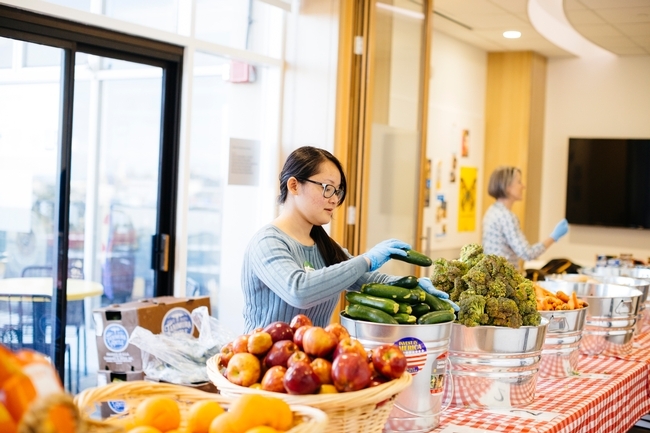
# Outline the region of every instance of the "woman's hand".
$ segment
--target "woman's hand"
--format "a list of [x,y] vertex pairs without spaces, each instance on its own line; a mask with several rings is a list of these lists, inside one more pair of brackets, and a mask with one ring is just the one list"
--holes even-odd
[[569,228],[568,223],[566,219],[562,219],[556,226],[550,235],[551,238],[556,242],[563,236],[567,233]]
[[457,312],[460,310],[459,306],[450,300],[449,301],[449,296],[446,292],[436,289],[433,285],[430,279],[426,277],[418,278],[418,285],[423,288],[426,292],[439,298],[451,305],[453,309]]
[[391,254],[405,256],[407,255],[405,249],[411,249],[410,245],[397,239],[389,239],[378,244],[362,255],[369,261],[369,271],[374,271],[378,269],[389,260]]

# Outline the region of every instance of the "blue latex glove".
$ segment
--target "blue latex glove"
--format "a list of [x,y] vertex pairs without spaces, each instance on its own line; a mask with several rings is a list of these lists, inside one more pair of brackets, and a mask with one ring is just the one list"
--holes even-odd
[[450,300],[449,301],[449,296],[446,292],[436,289],[433,285],[430,279],[426,277],[422,277],[418,279],[418,285],[423,288],[426,292],[439,298],[451,305],[453,309],[457,312],[460,310],[459,306]]
[[567,219],[562,219],[556,226],[550,235],[550,236],[553,240],[557,242],[559,239],[567,233],[569,228]]
[[450,298],[446,292],[436,289],[433,285],[430,279],[426,277],[422,277],[418,279],[418,285],[422,288],[427,292],[439,298],[446,299]]
[[379,243],[367,252],[362,255],[370,260],[370,267],[369,271],[374,271],[378,269],[389,260],[391,254],[403,256],[407,256],[405,249],[411,249],[410,245],[397,239],[390,239]]

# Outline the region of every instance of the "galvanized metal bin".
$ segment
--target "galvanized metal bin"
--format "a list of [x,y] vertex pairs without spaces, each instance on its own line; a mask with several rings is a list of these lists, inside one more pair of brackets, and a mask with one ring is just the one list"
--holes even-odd
[[[567,377],[576,374],[579,357],[579,347],[583,334],[587,313],[587,307],[571,310],[539,311],[542,316],[549,320],[545,341],[542,352],[542,357],[540,371],[540,378]],[[551,281],[539,281],[535,283],[553,293],[557,292],[556,284]]]
[[586,321],[581,342],[579,348],[581,352],[587,355],[617,355],[628,353],[632,348],[634,332],[641,304],[642,292],[629,287],[611,284],[579,283],[560,280],[538,282],[542,287],[555,292],[561,290],[569,295],[574,292],[588,304]]
[[452,322],[426,325],[396,325],[375,323],[355,320],[341,314],[341,323],[348,331],[352,337],[360,341],[367,351],[383,344],[396,344],[405,353],[408,362],[407,369],[413,376],[412,384],[399,394],[385,426],[384,432],[398,432],[421,433],[428,432],[438,427],[443,409],[443,394],[446,382],[449,343]]
[[641,301],[637,318],[637,322],[635,328],[635,336],[650,329],[650,323],[648,315],[646,311],[648,299],[648,295],[650,288],[650,280],[647,280],[622,276],[596,276],[595,278],[602,283],[620,285],[630,287],[641,291],[642,293]]
[[549,320],[542,318],[542,323],[537,327],[523,326],[517,329],[505,327],[485,326],[468,327],[455,323],[452,326],[449,355],[451,363],[454,388],[450,403],[455,406],[465,406],[482,408],[489,407],[518,407],[533,403],[544,341]]

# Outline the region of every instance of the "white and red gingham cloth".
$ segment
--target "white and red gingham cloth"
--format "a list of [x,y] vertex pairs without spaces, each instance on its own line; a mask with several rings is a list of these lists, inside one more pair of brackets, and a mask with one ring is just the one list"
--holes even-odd
[[649,363],[623,360],[611,357],[589,357],[580,355],[578,370],[584,374],[608,374],[605,379],[582,376],[551,379],[538,378],[534,402],[520,409],[533,411],[554,412],[560,414],[549,421],[544,421],[494,413],[488,410],[475,409],[453,406],[444,411],[441,417],[440,424],[433,432],[440,432],[448,425],[463,426],[497,432],[526,433],[588,433],[597,432],[606,433],[625,432],[644,415],[650,412],[650,403],[648,383],[650,368]]

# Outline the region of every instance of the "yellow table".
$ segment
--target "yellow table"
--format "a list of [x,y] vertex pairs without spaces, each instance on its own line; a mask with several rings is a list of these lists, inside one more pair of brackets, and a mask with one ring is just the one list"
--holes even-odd
[[[30,277],[28,278],[14,278],[0,279],[0,297],[3,295],[31,295],[52,296],[53,279],[49,277]],[[67,279],[67,300],[72,301],[81,300],[85,298],[103,295],[104,290],[102,284],[92,281],[77,279]]]

